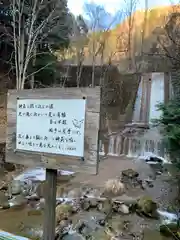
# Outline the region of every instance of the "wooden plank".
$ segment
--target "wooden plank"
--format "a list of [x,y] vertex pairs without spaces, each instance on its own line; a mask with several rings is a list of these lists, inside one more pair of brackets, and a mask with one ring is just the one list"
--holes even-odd
[[[41,166],[47,168],[57,169],[72,170],[77,172],[81,172],[96,173],[97,162],[98,146],[98,137],[100,114],[100,88],[98,87],[96,88],[54,88],[31,90],[20,90],[22,91],[11,90],[8,92],[7,115],[7,123],[6,146],[6,161],[8,162],[30,166]],[[75,157],[63,156],[24,151],[16,151],[16,116],[17,98],[22,99],[82,99],[84,96],[86,99],[86,105],[85,128],[85,147],[84,162],[79,158]]]
[[46,187],[45,202],[44,218],[43,233],[43,240],[46,240],[55,239],[55,220],[56,210],[55,212],[56,206],[56,191],[57,185],[56,187],[57,181],[57,170],[46,169]]
[[87,107],[86,111],[95,112],[99,112],[100,108],[100,89],[101,88],[98,87],[94,88],[45,88],[41,89],[25,90],[18,90],[20,91],[13,90],[9,90],[8,93],[8,108],[16,110],[16,106],[17,98],[32,99],[60,99],[82,99],[84,96],[87,100]]

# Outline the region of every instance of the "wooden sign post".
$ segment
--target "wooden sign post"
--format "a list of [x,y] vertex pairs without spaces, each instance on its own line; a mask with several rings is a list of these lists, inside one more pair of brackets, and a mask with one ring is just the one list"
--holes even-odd
[[55,217],[57,169],[68,170],[72,170],[78,172],[97,173],[98,159],[99,150],[98,144],[100,101],[100,88],[57,88],[53,89],[49,88],[47,89],[27,90],[15,91],[8,91],[7,124],[6,161],[29,166],[42,166],[46,168],[47,191],[45,197],[45,208],[44,231],[43,240],[52,240],[55,236]]

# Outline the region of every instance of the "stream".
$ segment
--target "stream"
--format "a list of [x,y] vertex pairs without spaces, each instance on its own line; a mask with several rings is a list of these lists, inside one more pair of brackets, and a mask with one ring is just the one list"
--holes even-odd
[[[80,186],[72,180],[68,180],[58,181],[57,192],[57,207],[56,211],[57,219],[57,226],[56,231],[64,234],[56,239],[73,240],[94,239],[103,240],[123,240],[127,239],[140,240],[150,240],[155,239],[157,240],[180,239],[175,236],[164,237],[160,232],[160,225],[166,222],[172,222],[177,221],[177,217],[178,205],[177,201],[178,193],[176,177],[168,171],[160,172],[159,169],[155,169],[156,176],[154,180],[153,172],[151,168],[141,164],[141,173],[139,167],[135,170],[130,169],[124,171],[127,182],[125,183],[126,191],[116,196],[107,193],[107,185],[103,188],[88,185]],[[43,203],[44,185],[44,179],[26,181],[26,186],[22,186],[18,178],[13,182],[14,186],[12,199],[7,200],[7,193],[9,193],[9,188],[3,188],[0,192],[0,205],[4,207],[0,211],[0,229],[21,236],[27,237],[31,239],[41,239],[42,235],[43,215],[44,201]],[[154,215],[147,202],[158,206],[154,209],[157,215]],[[146,169],[150,170],[151,174],[147,179]],[[31,185],[29,190],[24,191],[28,184]],[[123,191],[119,187],[118,191]],[[114,181],[115,186],[117,181]]]

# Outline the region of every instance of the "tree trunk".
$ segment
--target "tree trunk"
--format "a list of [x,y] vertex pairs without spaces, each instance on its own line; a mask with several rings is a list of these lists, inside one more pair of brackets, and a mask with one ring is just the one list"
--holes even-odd
[[[33,69],[35,67],[36,61],[36,54],[37,50],[36,52],[36,46],[35,49],[33,51],[33,58],[32,63]],[[32,90],[34,87],[35,80],[35,76],[34,73],[31,77],[30,82],[30,86]]]

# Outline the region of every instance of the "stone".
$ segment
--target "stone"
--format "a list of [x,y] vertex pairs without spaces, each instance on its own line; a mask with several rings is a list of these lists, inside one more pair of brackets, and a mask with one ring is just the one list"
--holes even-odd
[[81,202],[81,208],[86,211],[88,211],[90,209],[91,205],[89,200],[87,199],[83,199]]
[[132,178],[130,179],[137,178],[139,175],[139,173],[132,169],[127,169],[122,171],[122,176],[125,177]]
[[113,210],[113,205],[111,201],[107,199],[108,200],[106,200],[102,202],[98,203],[97,210],[99,210],[99,211],[104,213],[107,214],[112,210]]
[[92,189],[88,191],[87,190],[85,194],[88,198],[90,195],[90,197],[95,198],[99,198],[101,196],[102,192],[101,191],[103,190],[96,189]]
[[72,175],[58,175],[57,179],[57,183],[62,184],[62,182],[68,182],[75,177],[75,174],[70,174]]
[[104,231],[109,238],[112,239],[115,237],[116,237],[117,233],[111,226],[106,226],[106,227]]
[[178,233],[180,230],[178,226],[177,222],[170,222],[165,224],[160,225],[160,232],[163,236],[168,237],[176,237],[174,236],[178,237],[174,239],[180,239],[178,236]]
[[124,204],[121,204],[118,208],[118,212],[121,213],[125,214],[129,214],[130,210],[129,212],[129,207]]
[[91,199],[89,200],[90,202],[90,207],[94,208],[97,207],[98,203],[98,200],[94,198],[95,199]]
[[17,180],[11,180],[13,181],[9,184],[8,189],[10,195],[17,195],[21,193],[23,188],[23,185],[21,181]]
[[117,197],[111,199],[116,203],[123,203],[127,205],[127,206],[131,206],[132,204],[136,204],[139,199],[138,197],[132,197],[125,194],[122,194],[124,195]]
[[154,162],[158,164],[162,164],[163,162],[163,160],[157,157],[152,156],[148,159],[146,159],[147,164],[149,162]]
[[65,219],[69,218],[71,215],[73,211],[73,207],[71,205],[67,204],[60,204],[62,205],[58,205],[56,208],[56,224]]
[[16,168],[14,164],[5,162],[4,165],[5,170],[9,172],[12,172],[16,170]]
[[39,227],[40,228],[36,227],[23,226],[21,229],[21,230],[26,237],[28,237],[28,239],[33,239],[35,240],[42,239],[43,234],[43,230]]
[[69,191],[67,197],[70,198],[81,198],[82,194],[82,192],[79,188],[75,188],[75,189]]
[[45,199],[43,198],[41,198],[39,202],[39,205],[40,209],[44,209],[45,205]]
[[2,209],[5,209],[3,210],[8,209],[10,208],[10,204],[7,202],[8,203],[4,203],[2,206]]
[[144,196],[140,198],[137,203],[137,212],[142,213],[147,216],[149,217],[156,218],[157,218],[158,215],[157,210],[157,203],[155,202],[150,198],[146,196]]
[[14,207],[25,206],[26,206],[27,202],[27,200],[24,196],[18,195],[14,197],[12,197],[14,198],[9,201],[10,206]]
[[1,206],[7,203],[8,203],[8,196],[6,196],[4,192],[0,191],[0,204]]
[[60,198],[67,197],[68,192],[67,191],[64,187],[61,186],[57,186],[56,195],[57,198]]
[[46,181],[42,182],[39,184],[38,185],[36,189],[36,193],[39,198],[44,198],[46,190],[46,182],[44,182]]

